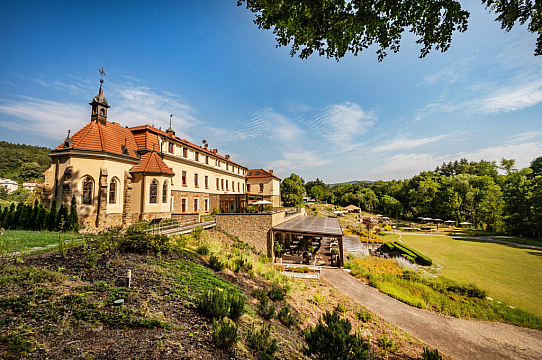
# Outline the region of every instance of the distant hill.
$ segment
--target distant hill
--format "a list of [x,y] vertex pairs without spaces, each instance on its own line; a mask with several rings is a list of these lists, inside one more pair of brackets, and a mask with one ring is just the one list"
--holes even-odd
[[348,184],[363,183],[372,183],[375,181],[361,180],[355,180],[353,181],[345,182],[330,184],[331,187],[338,185]]
[[0,177],[5,178],[9,178],[20,183],[24,181],[34,181],[41,177],[41,174],[48,169],[51,163],[51,159],[48,155],[51,153],[51,149],[44,147],[21,144],[16,144],[4,141],[0,141]]

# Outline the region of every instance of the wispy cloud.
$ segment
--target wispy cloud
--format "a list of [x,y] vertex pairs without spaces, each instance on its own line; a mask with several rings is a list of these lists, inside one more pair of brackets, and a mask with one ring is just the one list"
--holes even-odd
[[450,135],[439,135],[437,136],[421,138],[409,138],[405,136],[399,136],[391,140],[385,142],[378,146],[371,148],[371,152],[381,152],[398,150],[407,149],[413,148],[437,142],[449,136]]
[[538,142],[528,142],[530,143],[515,144],[492,147],[466,152],[461,152],[453,154],[424,153],[420,154],[414,153],[402,153],[384,159],[384,165],[374,169],[370,173],[374,179],[380,179],[384,180],[409,178],[417,174],[421,171],[433,170],[444,162],[454,161],[464,157],[470,161],[478,161],[482,160],[499,162],[503,158],[516,160],[516,168],[522,168],[527,167],[533,159],[539,156],[542,152],[542,144]]
[[345,146],[354,141],[359,136],[367,132],[374,124],[377,119],[376,115],[371,111],[365,111],[358,105],[354,103],[346,102],[342,104],[328,106],[313,120],[306,121],[304,125],[308,127],[310,131],[323,137],[336,146]]
[[[115,84],[108,84],[110,92],[105,91],[111,107],[108,113],[108,119],[126,126],[133,126],[152,123],[155,117],[155,126],[166,128],[169,124],[169,115],[173,114],[173,125],[177,136],[189,138],[186,132],[192,126],[198,123],[192,114],[196,111],[181,97],[175,97],[158,94],[146,87],[138,87]],[[74,103],[49,101],[35,98],[19,96],[17,100],[8,100],[0,99],[0,112],[18,119],[0,121],[0,127],[18,131],[26,131],[60,141],[65,137],[67,129],[77,131],[90,121],[90,107],[85,103]],[[64,87],[60,84],[47,86],[58,86],[67,92],[76,88],[68,85]],[[90,101],[93,95],[88,95]]]
[[542,136],[542,131],[531,131],[529,132],[525,132],[518,134],[510,136],[507,140],[507,142],[511,142],[515,143],[524,141],[532,139],[537,137]]
[[272,169],[280,169],[280,176],[289,176],[291,172],[297,172],[308,169],[315,168],[332,163],[333,159],[323,157],[321,154],[316,151],[311,151],[303,150],[305,151],[289,152],[281,151],[282,158],[277,160],[272,161],[267,164],[267,168]]
[[476,57],[464,57],[459,60],[454,62],[451,66],[440,70],[432,74],[424,76],[423,83],[418,85],[432,85],[436,83],[442,82],[450,84],[466,80],[467,79],[466,72],[468,63]]
[[128,79],[139,82],[140,80],[131,76],[123,75],[119,75],[121,76],[127,79]]

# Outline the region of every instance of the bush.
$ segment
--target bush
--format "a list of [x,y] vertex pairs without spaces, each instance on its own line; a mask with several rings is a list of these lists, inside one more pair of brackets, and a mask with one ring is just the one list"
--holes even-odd
[[214,207],[212,212],[211,215],[216,215],[220,213],[220,209],[218,207]]
[[233,321],[226,317],[221,320],[222,321],[213,320],[212,329],[211,335],[214,341],[220,346],[224,347],[228,347],[234,344],[238,341],[238,327]]
[[284,299],[286,295],[286,292],[280,287],[276,287],[276,286],[272,288],[271,288],[268,293],[269,298],[274,301],[280,301]]
[[292,309],[290,305],[286,304],[278,311],[277,316],[278,320],[283,324],[289,327],[290,326],[294,323],[294,316],[292,313]]
[[150,234],[132,231],[127,231],[126,235],[119,240],[119,248],[121,251],[144,254],[149,253],[157,253],[168,252],[173,250],[168,237],[161,235],[152,235]]
[[195,240],[198,242],[201,240],[203,233],[204,230],[202,226],[197,226],[192,230],[192,234]]
[[265,297],[267,297],[266,290],[262,288],[257,288],[253,290],[251,295],[255,298],[259,300],[261,300]]
[[211,255],[210,259],[209,260],[209,265],[213,270],[217,271],[221,271],[223,268],[223,263],[221,262],[220,261],[216,255]]
[[356,314],[358,320],[364,322],[370,322],[372,319],[372,314],[369,312],[363,309],[361,309],[357,311]]
[[209,254],[209,246],[206,244],[200,244],[196,250],[197,253],[201,255],[205,256]]
[[266,327],[265,323],[259,330],[254,329],[256,328],[253,322],[249,327],[247,333],[247,339],[249,347],[257,351],[258,355],[258,359],[262,360],[267,359],[273,359],[274,353],[278,350],[277,341],[276,339],[270,339],[271,326],[269,323]]
[[216,289],[199,296],[196,300],[196,308],[203,314],[214,319],[220,319],[227,317],[236,320],[244,313],[245,297],[232,292],[229,292]]
[[442,356],[439,353],[437,349],[431,350],[428,348],[424,347],[423,351],[422,356],[421,358],[418,358],[418,360],[442,360]]
[[303,334],[307,343],[308,347],[303,349],[303,353],[307,356],[320,360],[350,360],[367,359],[369,344],[365,342],[361,336],[355,334],[351,334],[351,322],[347,319],[342,319],[336,310],[331,313],[326,311],[321,317],[318,323],[314,328],[305,330]]
[[267,297],[263,297],[265,298],[261,299],[257,306],[258,313],[264,318],[267,320],[270,320],[274,318],[276,309],[274,305],[269,304],[269,300]]

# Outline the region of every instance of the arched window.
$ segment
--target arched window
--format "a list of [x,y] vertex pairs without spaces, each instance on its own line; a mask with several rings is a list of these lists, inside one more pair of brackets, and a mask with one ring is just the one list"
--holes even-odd
[[162,199],[162,203],[167,203],[168,187],[167,181],[164,181],[163,188]]
[[102,108],[100,111],[100,113],[103,117],[105,114],[105,109]]
[[150,198],[149,202],[152,204],[156,204],[157,202],[157,196],[158,184],[156,180],[153,180],[150,186]]
[[92,195],[93,183],[91,179],[87,177],[83,181],[83,190],[82,203],[88,205],[92,204]]
[[115,204],[116,202],[117,184],[115,180],[116,179],[112,179],[110,183],[109,194],[109,204]]

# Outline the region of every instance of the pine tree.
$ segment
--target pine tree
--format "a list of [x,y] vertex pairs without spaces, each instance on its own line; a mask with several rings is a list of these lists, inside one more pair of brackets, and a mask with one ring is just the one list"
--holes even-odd
[[34,207],[33,208],[30,216],[28,220],[27,227],[28,230],[36,230],[36,222],[38,214],[39,208],[39,204],[40,206],[39,200],[36,199],[34,203]]
[[47,211],[44,207],[40,202],[39,206],[38,213],[35,224],[35,230],[40,231],[46,228],[45,223],[46,218],[47,220]]
[[20,219],[23,211],[24,205],[22,202],[19,202],[14,213],[11,221],[10,228],[14,230],[18,228],[19,222]]
[[21,212],[18,224],[18,229],[22,230],[26,230],[26,227],[27,221],[30,215],[31,210],[30,205],[23,204],[21,208]]
[[50,231],[56,231],[57,219],[58,212],[57,209],[57,202],[56,198],[53,198],[53,199],[50,211],[48,215],[47,222],[47,229]]
[[71,201],[70,212],[68,218],[68,230],[78,232],[79,230],[79,221],[77,211],[77,206],[75,196],[73,196]]
[[9,210],[9,208],[8,207],[4,207],[0,212],[0,228],[4,227],[3,226],[3,222],[6,215]]
[[3,228],[11,228],[12,226],[13,219],[15,215],[15,204],[13,203],[12,202],[7,213],[4,218],[3,224]]
[[68,219],[68,215],[69,215],[67,206],[65,204],[61,204],[61,206],[57,216],[56,223],[56,229],[57,229],[64,232],[69,229],[68,228],[68,222],[67,224]]

